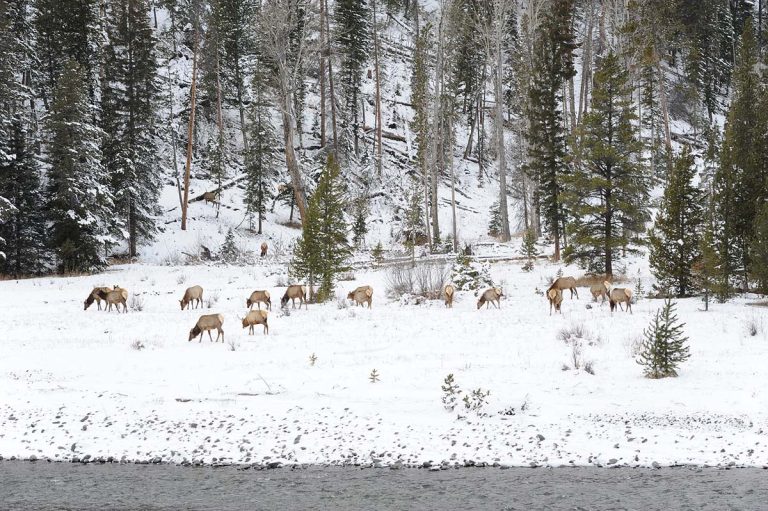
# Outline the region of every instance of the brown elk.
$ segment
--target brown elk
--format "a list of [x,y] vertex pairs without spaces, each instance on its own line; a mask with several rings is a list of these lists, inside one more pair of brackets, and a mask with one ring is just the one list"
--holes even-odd
[[255,290],[246,301],[246,306],[251,310],[253,304],[257,304],[257,306],[260,310],[260,304],[265,302],[265,307],[269,310],[271,310],[271,298],[269,292],[265,290]]
[[594,284],[590,286],[590,290],[593,300],[593,301],[597,301],[598,298],[602,298],[602,302],[604,302],[606,298],[607,294],[607,289],[605,283],[600,284]]
[[128,308],[127,305],[128,291],[115,285],[113,289],[109,289],[105,292],[102,288],[97,293],[98,297],[106,302],[107,306],[104,310],[110,311],[112,310],[112,306],[115,305],[117,311],[120,312],[120,305],[123,304],[123,312],[127,312]]
[[452,309],[453,300],[455,292],[455,288],[452,284],[447,284],[444,289],[445,306]]
[[216,341],[217,343],[220,337],[224,343],[224,333],[222,327],[224,320],[224,316],[221,314],[212,314],[208,315],[201,315],[195,326],[190,331],[188,341],[190,341],[197,336],[201,336],[199,342],[202,342],[203,332],[208,331],[210,341],[213,342],[211,334],[211,330],[216,329],[218,333]]
[[550,315],[551,317],[553,305],[556,312],[560,312],[562,314],[561,310],[561,306],[563,299],[563,295],[562,290],[556,288],[552,288],[547,291],[547,295],[550,305]]
[[84,301],[84,310],[87,310],[95,300],[97,304],[98,310],[101,310],[101,302],[104,298],[100,294],[100,292],[106,295],[113,288],[105,287],[95,287]]
[[260,247],[261,250],[260,255],[261,257],[265,257],[267,254],[268,249],[268,245],[266,242],[262,242],[261,246]]
[[353,291],[348,293],[347,299],[354,301],[356,305],[360,306],[364,303],[367,303],[369,308],[371,308],[372,302],[373,288],[368,285],[364,286],[360,286]]
[[564,290],[568,289],[571,293],[570,297],[573,298],[574,293],[577,299],[579,298],[578,296],[576,279],[571,276],[567,277],[561,277],[556,279],[547,290],[556,289]]
[[218,196],[220,192],[216,191],[213,192],[207,191],[203,193],[203,200],[204,200],[206,204],[211,203],[216,204],[217,202],[217,196]]
[[620,310],[625,311],[621,304],[626,303],[626,311],[632,312],[631,302],[633,294],[631,289],[625,288],[613,288],[610,283],[606,281],[604,284],[607,291],[611,312],[613,312],[618,304]]
[[305,286],[301,285],[290,285],[281,299],[281,307],[285,307],[287,305],[289,298],[292,302],[293,309],[295,306],[295,300],[298,299],[300,300],[300,304],[299,309],[303,303],[307,309],[308,308],[307,303],[308,303],[307,299],[306,290]]
[[267,311],[263,310],[259,310],[255,311],[250,311],[242,320],[242,324],[243,328],[249,327],[249,335],[254,335],[254,325],[263,325],[264,329],[263,331],[265,335],[269,333],[268,320],[268,315]]
[[489,306],[491,302],[498,308],[500,308],[500,303],[499,301],[502,296],[504,296],[501,289],[494,287],[495,288],[490,288],[484,291],[477,303],[477,309],[481,308],[484,303],[487,309]]
[[187,288],[185,292],[183,297],[180,301],[181,309],[182,310],[189,307],[190,303],[192,304],[192,308],[197,308],[195,305],[202,307],[203,292],[203,288],[198,285]]

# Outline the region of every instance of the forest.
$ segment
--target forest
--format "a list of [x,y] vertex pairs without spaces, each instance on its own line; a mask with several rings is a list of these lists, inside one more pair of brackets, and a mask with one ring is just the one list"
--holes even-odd
[[[768,291],[768,51],[763,0],[735,0],[0,0],[0,274],[13,277],[102,270],[111,256],[134,258],[164,229],[186,229],[191,179],[207,179],[215,190],[239,186],[250,234],[269,231],[264,215],[276,201],[289,207],[304,230],[295,250],[310,274],[329,257],[365,245],[367,222],[379,212],[370,207],[372,197],[384,197],[398,222],[398,234],[388,244],[433,251],[459,251],[465,242],[455,227],[459,164],[472,169],[479,186],[492,190],[495,202],[482,213],[487,234],[503,243],[520,234],[552,247],[554,261],[578,262],[586,271],[612,276],[627,256],[647,252],[659,293],[682,297],[703,294],[724,301],[737,291]],[[177,204],[163,204],[160,193],[169,187],[179,196]],[[407,186],[395,185],[390,175],[405,171]],[[441,200],[452,214],[440,216]],[[326,254],[308,253],[322,244]]]

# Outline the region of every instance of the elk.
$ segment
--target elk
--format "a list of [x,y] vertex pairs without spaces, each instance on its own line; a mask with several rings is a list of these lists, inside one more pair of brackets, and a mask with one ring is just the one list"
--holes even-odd
[[607,291],[611,312],[613,312],[618,304],[620,310],[625,311],[621,304],[625,303],[627,307],[626,310],[632,313],[631,303],[633,294],[631,289],[625,288],[613,288],[610,283],[606,281],[604,285]]
[[499,299],[504,296],[501,289],[494,287],[495,288],[490,288],[484,291],[477,303],[477,309],[481,308],[484,303],[488,309],[490,303],[492,303],[498,308],[500,308],[499,303]]
[[263,331],[266,336],[269,332],[268,321],[268,315],[267,311],[263,310],[259,310],[255,311],[250,311],[242,320],[242,324],[243,328],[249,327],[249,335],[254,335],[254,325],[263,325],[264,329]]
[[452,306],[455,290],[454,286],[450,284],[445,286],[444,290],[445,306],[452,309]]
[[211,334],[211,330],[216,329],[218,333],[216,341],[217,343],[220,336],[223,344],[224,340],[224,333],[222,327],[224,320],[224,316],[221,314],[212,314],[208,315],[201,315],[195,326],[190,331],[188,341],[190,341],[197,336],[201,336],[199,342],[202,342],[203,332],[207,331],[209,334],[209,339],[213,342]]
[[552,288],[548,290],[547,295],[550,305],[550,315],[551,317],[553,305],[556,312],[560,312],[562,314],[561,310],[561,306],[563,299],[563,294],[561,289]]
[[246,306],[251,310],[253,304],[257,304],[257,306],[260,310],[260,304],[265,302],[265,307],[269,310],[271,310],[271,300],[269,292],[265,290],[255,290],[246,301]]
[[181,310],[188,308],[190,303],[192,303],[192,308],[197,308],[195,305],[195,301],[197,302],[197,306],[202,307],[203,292],[203,288],[198,285],[187,288],[185,292],[183,298],[180,300]]
[[93,289],[84,302],[84,310],[87,310],[94,301],[96,301],[98,310],[101,310],[101,302],[104,298],[99,294],[100,292],[105,294],[112,290],[112,288],[106,287],[94,287]]
[[597,301],[598,297],[602,298],[602,302],[604,302],[606,298],[607,294],[607,289],[605,283],[600,284],[595,284],[590,286],[590,290],[593,300],[593,301]]
[[203,195],[203,200],[204,200],[206,204],[211,203],[216,204],[217,202],[217,196],[218,196],[220,192],[215,192],[205,191]]
[[363,304],[363,303],[367,303],[369,308],[371,308],[373,291],[372,287],[368,285],[357,287],[354,291],[348,293],[347,299],[352,300],[359,306]]
[[102,288],[97,292],[98,298],[105,300],[107,306],[104,310],[111,311],[114,304],[117,311],[120,312],[120,305],[123,304],[123,312],[127,312],[128,307],[127,306],[128,291],[115,285],[113,289],[109,289],[105,292]]
[[295,300],[298,299],[300,300],[300,304],[299,309],[303,303],[307,309],[307,301],[306,290],[305,286],[301,285],[290,285],[287,289],[281,300],[281,307],[285,307],[287,305],[289,298],[292,302],[293,308],[295,308]]
[[570,290],[571,294],[571,299],[575,293],[578,300],[578,294],[576,286],[577,286],[575,277],[569,276],[567,277],[560,277],[556,279],[548,289],[547,291],[554,289],[566,290],[566,289]]
[[267,254],[268,249],[268,245],[266,242],[262,242],[260,249],[261,249],[260,255],[262,258],[266,256]]

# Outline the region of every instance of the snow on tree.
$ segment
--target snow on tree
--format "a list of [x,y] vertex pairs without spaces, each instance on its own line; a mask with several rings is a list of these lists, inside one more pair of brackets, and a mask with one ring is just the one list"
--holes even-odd
[[643,365],[645,376],[649,378],[656,379],[677,376],[679,365],[690,357],[689,349],[687,345],[688,338],[684,336],[683,328],[686,323],[680,323],[675,312],[676,304],[667,297],[662,308],[657,311],[653,320],[643,333],[644,339],[640,353],[637,360],[638,364]]

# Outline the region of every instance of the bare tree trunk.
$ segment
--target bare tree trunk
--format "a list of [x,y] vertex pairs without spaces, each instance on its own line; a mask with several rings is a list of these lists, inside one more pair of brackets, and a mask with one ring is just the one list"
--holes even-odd
[[293,111],[293,107],[292,94],[288,91],[284,91],[282,99],[282,116],[286,166],[291,177],[294,200],[299,211],[300,219],[303,226],[306,218],[306,196],[302,179],[295,151],[295,135],[296,131],[295,118]]
[[328,70],[329,89],[331,106],[332,129],[334,148],[334,156],[339,162],[338,153],[337,117],[336,112],[336,102],[334,90],[334,86],[332,64],[330,46],[330,36],[328,4],[326,0],[321,0],[325,5],[326,40],[326,50]]
[[199,39],[198,29],[195,27],[195,40],[193,52],[193,65],[190,96],[190,110],[188,132],[187,154],[184,178],[184,191],[182,207],[181,230],[186,230],[186,226],[188,209],[189,187],[193,146],[193,139],[195,119],[195,111],[197,68],[198,49]]
[[587,104],[589,89],[589,83],[591,78],[592,58],[592,44],[594,20],[594,0],[591,0],[589,7],[590,10],[587,25],[587,29],[584,44],[584,57],[582,60],[582,65],[580,90],[578,114],[576,123],[580,125],[582,117],[588,108]]
[[379,53],[379,48],[378,31],[376,22],[377,18],[376,0],[372,0],[373,20],[374,46],[375,77],[376,85],[376,94],[375,103],[376,111],[375,115],[376,137],[376,160],[377,174],[381,179],[382,171],[382,122],[381,107],[380,76]]
[[[501,241],[504,242],[511,240],[507,199],[506,170],[506,154],[504,136],[503,102],[501,100],[503,96],[502,90],[503,70],[502,37],[503,33],[500,26],[496,46],[496,67],[495,92],[497,132],[498,167],[499,177],[499,208],[501,225],[500,232]],[[501,23],[502,19],[496,22]]]
[[168,125],[172,149],[174,175],[177,187],[178,195],[180,206],[183,210],[184,205],[182,193],[182,189],[179,175],[177,151],[176,132],[173,121],[174,117],[174,108],[172,80],[170,66],[169,67],[168,71],[169,93],[169,121]]
[[248,149],[247,126],[244,106],[243,101],[243,92],[242,75],[239,62],[238,62],[235,67],[237,87],[237,97],[241,127],[241,131],[244,153],[248,154]]
[[661,64],[661,59],[657,57],[656,62],[657,69],[659,76],[659,87],[660,103],[664,125],[665,141],[665,145],[668,152],[671,152],[672,147],[671,142],[671,137],[668,104],[664,73]]
[[325,0],[319,1],[320,7],[320,62],[319,71],[320,101],[320,143],[321,147],[325,147],[326,143],[326,126],[327,122],[326,101],[326,61],[327,57],[326,53],[325,34]]
[[435,75],[435,91],[433,101],[433,120],[434,132],[432,139],[430,183],[431,191],[431,207],[432,239],[435,244],[440,240],[439,220],[438,187],[440,174],[442,170],[441,164],[443,159],[443,146],[442,89],[444,50],[443,6],[441,4],[440,16],[438,24]]
[[[217,170],[217,187],[220,191],[222,184],[223,165],[224,159],[222,154],[224,142],[222,105],[221,92],[220,69],[220,59],[218,53],[218,33],[216,33],[216,48],[217,52],[216,61],[216,83],[217,105],[217,120],[218,140],[217,142],[219,154],[219,163],[222,167]],[[215,204],[216,210],[216,218],[219,217],[220,212],[221,196]]]

